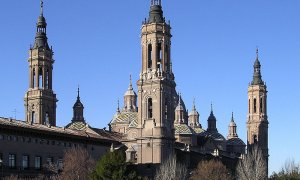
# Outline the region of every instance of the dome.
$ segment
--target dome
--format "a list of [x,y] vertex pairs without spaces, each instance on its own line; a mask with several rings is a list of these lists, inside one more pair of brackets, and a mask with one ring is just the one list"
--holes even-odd
[[245,146],[245,143],[239,138],[233,138],[228,140],[227,141],[227,145],[238,146]]

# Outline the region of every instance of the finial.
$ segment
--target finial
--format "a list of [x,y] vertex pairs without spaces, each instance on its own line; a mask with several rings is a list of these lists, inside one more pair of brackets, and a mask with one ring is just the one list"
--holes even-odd
[[194,97],[193,102],[193,110],[196,110],[195,99]]
[[41,0],[40,3],[40,13],[42,17],[43,15],[43,3],[44,5],[43,0]]
[[78,84],[77,95],[78,100],[80,97],[80,86]]
[[119,100],[118,98],[117,105],[117,112],[120,112],[119,104]]
[[232,116],[231,121],[234,122],[234,113],[232,111]]
[[211,112],[213,112],[213,103],[211,101]]
[[128,90],[133,90],[132,83],[132,75],[130,73],[130,82]]
[[258,47],[256,47],[256,50],[257,60],[259,56],[259,51]]

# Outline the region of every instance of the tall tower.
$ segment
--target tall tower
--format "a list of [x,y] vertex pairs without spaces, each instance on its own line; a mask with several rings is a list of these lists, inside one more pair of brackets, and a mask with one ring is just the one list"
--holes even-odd
[[138,145],[137,156],[137,163],[160,163],[165,160],[173,149],[173,145],[175,140],[174,135],[174,116],[175,108],[177,104],[178,96],[175,89],[176,85],[171,66],[171,29],[170,24],[166,23],[163,14],[161,0],[151,0],[151,5],[148,19],[143,22],[141,35],[142,57],[142,66],[140,76],[140,78],[137,83],[138,87],[138,121],[137,125],[138,135],[137,141]]
[[254,72],[253,79],[251,83],[248,88],[248,109],[247,132],[247,138],[248,150],[252,146],[256,144],[261,148],[263,154],[266,159],[266,162],[268,162],[268,124],[269,124],[268,120],[267,111],[267,87],[262,79],[261,72],[261,66],[258,55],[258,49],[257,51],[257,56],[254,65]]
[[45,17],[43,15],[43,1],[41,1],[41,10],[40,15],[38,18],[36,33],[35,41],[34,46],[30,48],[28,61],[29,65],[29,88],[26,94],[24,99],[25,103],[25,113],[26,121],[30,123],[44,124],[49,125],[56,126],[56,104],[57,100],[52,88],[52,77],[53,65],[54,61],[52,48],[49,47],[47,40],[46,30],[47,25]]

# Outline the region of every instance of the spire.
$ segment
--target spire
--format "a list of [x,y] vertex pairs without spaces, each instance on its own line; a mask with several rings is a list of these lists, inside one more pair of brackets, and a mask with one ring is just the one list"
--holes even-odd
[[120,113],[119,100],[118,98],[117,105],[117,113]]
[[256,58],[253,68],[254,66],[254,69],[253,80],[251,84],[254,85],[263,85],[264,83],[262,79],[261,72],[261,65],[259,59],[259,51],[257,47],[256,52]]
[[216,120],[217,122],[215,115],[214,117],[213,109],[213,105],[211,102],[211,112],[209,117],[207,121],[208,121],[208,126],[207,131],[215,133],[215,132],[219,132],[218,131],[216,127]]
[[44,48],[48,50],[50,50],[47,40],[46,31],[47,33],[47,25],[46,20],[43,14],[44,4],[43,0],[41,0],[40,3],[40,14],[38,18],[37,25],[36,35],[35,40],[34,47],[32,48]]
[[136,99],[137,101],[137,96],[134,90],[133,91],[132,81],[132,77],[130,73],[130,81],[129,86],[127,90],[124,95],[124,110],[128,112],[136,112],[137,110]]
[[43,16],[43,0],[41,0],[40,3],[40,16]]
[[163,16],[163,12],[161,4],[161,0],[151,0],[151,5],[149,15],[148,23],[164,23],[165,21]]
[[80,100],[80,90],[78,85],[77,92],[77,99],[73,107],[73,117],[72,122],[76,121],[77,122],[85,122],[83,115],[83,111],[84,107]]
[[232,115],[231,120],[229,126],[229,132],[227,138],[230,139],[234,138],[238,138],[237,131],[237,127],[235,122],[234,121],[234,116],[232,111]]
[[80,88],[78,84],[77,95],[77,100],[80,99]]
[[130,73],[130,82],[128,90],[133,90],[132,83],[132,77]]

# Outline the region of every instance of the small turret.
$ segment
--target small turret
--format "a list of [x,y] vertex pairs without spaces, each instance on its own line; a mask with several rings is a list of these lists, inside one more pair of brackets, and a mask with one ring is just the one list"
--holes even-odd
[[217,121],[215,116],[214,115],[213,110],[213,106],[211,103],[211,112],[209,117],[207,121],[208,121],[208,126],[207,131],[213,133],[217,133],[218,131],[216,127],[216,121]]
[[199,120],[199,114],[197,110],[196,111],[195,99],[193,102],[193,106],[191,112],[189,114],[189,125],[192,127],[198,127],[202,128],[200,123]]
[[72,122],[85,122],[83,114],[84,107],[80,100],[80,91],[78,86],[77,97],[77,99],[73,107],[73,117]]
[[178,103],[178,104],[175,110],[175,122],[173,123],[182,124],[187,124],[187,119],[188,121],[187,115],[186,108],[181,96],[181,94],[179,94]]
[[229,126],[229,132],[227,138],[227,139],[238,138],[237,131],[237,127],[235,122],[234,121],[234,117],[232,112],[232,116]]
[[136,102],[137,100],[137,96],[134,90],[133,91],[132,81],[131,74],[130,76],[130,83],[127,91],[125,92],[124,97],[124,111],[129,112],[137,112],[137,106]]

